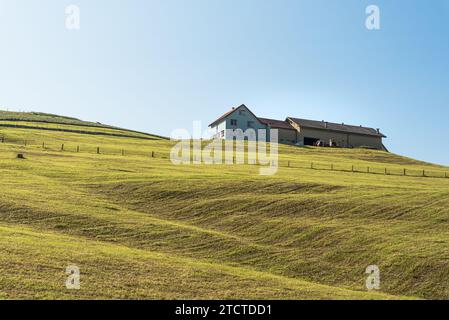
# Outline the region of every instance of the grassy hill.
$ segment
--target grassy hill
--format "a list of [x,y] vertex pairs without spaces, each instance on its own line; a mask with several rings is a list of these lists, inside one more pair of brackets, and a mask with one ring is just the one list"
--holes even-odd
[[[280,169],[275,176],[260,176],[257,165],[173,165],[168,158],[173,143],[161,137],[52,115],[10,113],[2,112],[0,117],[0,173],[0,298],[126,298],[195,299],[218,298],[287,299],[390,299],[417,298],[449,299],[449,179],[442,178],[449,169],[380,151],[280,146]],[[365,289],[365,267],[378,264],[381,271],[381,291],[369,292]],[[81,271],[81,290],[75,291],[65,289],[65,270],[68,265],[77,265]],[[16,159],[17,153],[24,153],[26,160]],[[404,168],[409,175],[401,176]]]

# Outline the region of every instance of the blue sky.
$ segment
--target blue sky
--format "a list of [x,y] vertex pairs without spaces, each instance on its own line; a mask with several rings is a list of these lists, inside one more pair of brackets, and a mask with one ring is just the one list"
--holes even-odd
[[[139,1],[89,0],[70,1],[56,0],[0,0],[0,109],[51,112],[166,135],[176,128],[190,129],[194,120],[201,120],[206,125],[233,106],[244,103],[260,116],[282,119],[291,116],[378,127],[389,137],[384,144],[393,152],[423,160],[449,165],[449,1],[371,0],[312,1],[236,0],[143,0]],[[65,28],[65,7],[72,3],[81,8],[81,30],[71,32]],[[365,28],[365,9],[370,3],[380,7],[381,30],[371,31]]]

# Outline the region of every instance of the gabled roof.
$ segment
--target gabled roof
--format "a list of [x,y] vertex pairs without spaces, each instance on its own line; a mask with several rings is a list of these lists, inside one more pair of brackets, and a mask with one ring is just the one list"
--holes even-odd
[[300,127],[316,129],[324,130],[328,130],[347,133],[366,135],[386,138],[386,136],[376,129],[367,127],[350,125],[333,123],[329,122],[303,119],[289,117],[286,119],[296,123]]
[[249,112],[261,123],[266,125],[270,125],[272,128],[276,128],[289,129],[295,130],[293,126],[287,121],[286,121],[264,118],[257,117],[246,105],[243,104],[236,108],[233,108],[224,114],[209,125],[211,127],[218,123],[220,123],[226,119],[229,116],[239,109],[243,107]]
[[296,130],[288,121],[284,121],[272,119],[262,118],[258,117],[259,121],[263,124],[271,126],[272,128],[287,129]]
[[222,122],[223,121],[230,115],[239,109],[243,107],[249,112],[257,119],[259,118],[253,113],[252,112],[247,106],[243,104],[236,108],[233,108],[227,112],[210,124],[209,123],[209,127],[211,127],[218,123]]
[[208,125],[211,127],[216,124],[222,122],[228,115],[232,114],[235,110],[236,109],[232,109],[221,116],[213,122],[210,124]]

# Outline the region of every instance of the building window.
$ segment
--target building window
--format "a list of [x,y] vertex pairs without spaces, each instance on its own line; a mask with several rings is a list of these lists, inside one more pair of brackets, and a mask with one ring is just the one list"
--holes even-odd
[[231,126],[237,126],[237,120],[235,119],[231,119]]
[[223,129],[221,132],[221,137],[224,137],[225,136],[225,132]]
[[247,127],[250,128],[254,128],[254,121],[248,121],[247,123]]
[[244,109],[240,109],[239,111],[239,115],[246,115],[246,110]]

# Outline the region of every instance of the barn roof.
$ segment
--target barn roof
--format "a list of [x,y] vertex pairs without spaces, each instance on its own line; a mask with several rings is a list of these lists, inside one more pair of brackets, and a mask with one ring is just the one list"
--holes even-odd
[[258,117],[258,120],[262,123],[270,126],[273,128],[288,129],[295,130],[293,126],[287,121],[277,120],[273,119],[263,118]]
[[325,130],[337,131],[339,132],[356,134],[367,135],[386,138],[386,136],[376,129],[367,127],[360,126],[348,125],[343,123],[339,124],[330,122],[311,120],[289,117],[286,120],[290,120],[295,123],[301,127],[314,129]]

